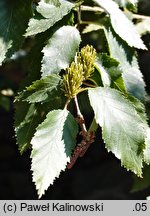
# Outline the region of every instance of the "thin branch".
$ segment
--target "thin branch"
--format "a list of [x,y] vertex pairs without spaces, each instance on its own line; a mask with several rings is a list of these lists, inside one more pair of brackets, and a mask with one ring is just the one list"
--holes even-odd
[[83,82],[83,84],[89,87],[95,88],[96,86],[93,85],[85,82]]
[[[100,13],[105,12],[104,9],[103,9],[99,7],[93,7],[81,5],[81,11],[85,11],[98,12]],[[148,16],[137,14],[133,14],[133,19],[150,19],[150,16]],[[83,20],[82,23],[83,25]]]
[[87,131],[84,120],[84,118],[80,110],[77,98],[77,96],[75,96],[74,99],[77,111],[77,117],[76,119],[81,128],[81,130],[79,134],[82,135],[82,139],[80,143],[78,144],[77,145],[70,160],[70,163],[67,164],[67,168],[70,169],[71,169],[76,162],[79,157],[83,157],[90,146],[95,140],[95,132],[97,128],[97,125],[95,121],[94,123],[94,119],[89,130]]
[[68,99],[65,104],[64,109],[68,109],[67,108],[70,102],[70,99]]
[[77,26],[79,31],[80,31],[80,27],[81,19],[81,6],[80,4],[77,10],[77,14],[78,26]]
[[84,118],[80,110],[77,98],[77,96],[75,96],[74,99],[76,107],[77,113],[77,120],[81,128],[81,130],[87,132],[87,130],[85,124]]
[[93,7],[81,5],[81,11],[87,11],[96,12],[100,12],[101,13],[105,11],[101,8],[99,7],[94,6],[96,7]]
[[77,115],[83,116],[82,115],[82,114],[80,110],[77,98],[77,96],[75,96],[74,99],[77,111]]
[[95,22],[93,21],[81,21],[80,25],[84,25],[95,24]]
[[96,86],[94,86],[94,87],[98,86],[97,82],[91,78],[86,79],[94,83]]
[[81,88],[78,92],[78,94],[87,90],[89,90],[89,87],[85,87],[87,88]]
[[133,18],[136,19],[149,19],[150,21],[150,16],[148,16],[137,14],[133,14]]

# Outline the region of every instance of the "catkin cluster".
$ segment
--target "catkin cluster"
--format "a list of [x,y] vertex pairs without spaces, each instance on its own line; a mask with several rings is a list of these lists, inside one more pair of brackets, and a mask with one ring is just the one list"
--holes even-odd
[[73,61],[68,69],[67,67],[67,73],[65,74],[63,78],[64,78],[64,82],[65,94],[69,99],[73,98],[76,94],[77,95],[81,88],[81,87],[83,80],[83,67],[79,62],[78,64],[74,62]]
[[71,63],[70,67],[67,68],[66,72],[63,77],[64,84],[65,96],[66,96],[70,99],[74,97],[80,92],[83,81],[87,80],[91,76],[94,71],[94,64],[96,60],[96,50],[91,46],[87,45],[87,46],[82,48],[80,52],[77,53],[75,60]]

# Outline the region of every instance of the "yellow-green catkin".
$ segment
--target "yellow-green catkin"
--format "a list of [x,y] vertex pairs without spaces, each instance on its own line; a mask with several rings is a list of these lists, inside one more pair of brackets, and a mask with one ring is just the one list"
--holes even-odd
[[84,78],[83,75],[83,65],[79,63],[72,62],[69,68],[67,68],[66,73],[63,77],[64,82],[65,96],[69,98],[70,99],[71,99],[76,96],[79,92],[81,88],[82,83]]
[[71,99],[73,98],[80,92],[83,81],[89,79],[92,74],[94,71],[94,64],[96,60],[96,50],[91,46],[87,45],[87,46],[82,48],[80,52],[77,53],[75,60],[75,62],[72,62],[70,66],[66,70],[66,72],[63,77],[64,82],[64,86],[65,96]]
[[79,53],[77,55],[77,62],[83,65],[83,72],[84,80],[86,80],[91,76],[94,71],[94,64],[96,60],[96,50],[92,47],[94,46],[90,46],[88,45],[84,47],[83,47]]

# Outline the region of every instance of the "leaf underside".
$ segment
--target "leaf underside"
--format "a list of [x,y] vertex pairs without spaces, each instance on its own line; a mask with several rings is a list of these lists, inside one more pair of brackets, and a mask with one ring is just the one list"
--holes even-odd
[[35,104],[31,104],[31,105],[26,102],[16,102],[15,105],[15,129],[17,142],[19,150],[21,154],[27,150],[30,146],[30,142],[35,132],[36,128],[38,125],[42,120],[40,114],[37,109],[38,108]]

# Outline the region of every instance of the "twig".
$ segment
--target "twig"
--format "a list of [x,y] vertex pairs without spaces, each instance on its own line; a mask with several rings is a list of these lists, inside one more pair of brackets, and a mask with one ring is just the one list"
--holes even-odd
[[71,169],[76,162],[78,158],[79,157],[83,157],[90,146],[94,141],[95,139],[95,133],[93,132],[85,132],[81,131],[80,134],[82,133],[83,138],[80,144],[78,144],[74,151],[70,161],[71,162],[67,164],[67,168],[70,169]]
[[83,84],[90,87],[95,88],[97,86],[87,83],[88,82],[83,82]]
[[[93,7],[81,5],[81,11],[85,11],[98,12],[100,13],[105,12],[103,8],[99,7],[95,7],[97,6]],[[150,16],[147,16],[139,14],[133,14],[133,18],[136,19],[150,19]],[[82,23],[83,25],[83,20]]]
[[94,6],[96,7],[93,7],[81,5],[81,11],[87,11],[96,12],[100,12],[101,13],[105,11],[101,8],[99,7]]
[[99,86],[98,85],[97,82],[93,79],[91,78],[86,79],[88,80],[95,84],[94,88],[95,87]]
[[95,24],[95,22],[93,21],[81,21],[80,25],[84,25]]
[[70,100],[71,99],[68,99],[65,104],[64,109],[67,109],[68,104],[69,106]]
[[77,117],[76,119],[81,128],[81,130],[79,134],[83,137],[81,142],[77,145],[70,160],[70,163],[67,164],[67,168],[70,169],[71,169],[76,162],[78,158],[79,157],[83,157],[86,152],[92,143],[94,142],[95,138],[95,132],[94,130],[95,126],[90,129],[94,128],[93,129],[93,131],[87,131],[84,120],[84,118],[79,108],[77,97],[76,95],[74,99],[76,105],[77,113]]
[[74,99],[76,107],[77,113],[77,118],[76,119],[80,126],[82,131],[86,131],[87,132],[86,126],[85,125],[85,121],[83,116],[80,110],[77,98],[77,96],[75,96]]
[[77,26],[79,31],[80,31],[80,27],[81,19],[81,6],[80,4],[77,10],[77,16],[78,22],[78,26]]
[[150,16],[148,16],[137,14],[133,14],[133,18],[136,19],[149,19],[150,21]]

